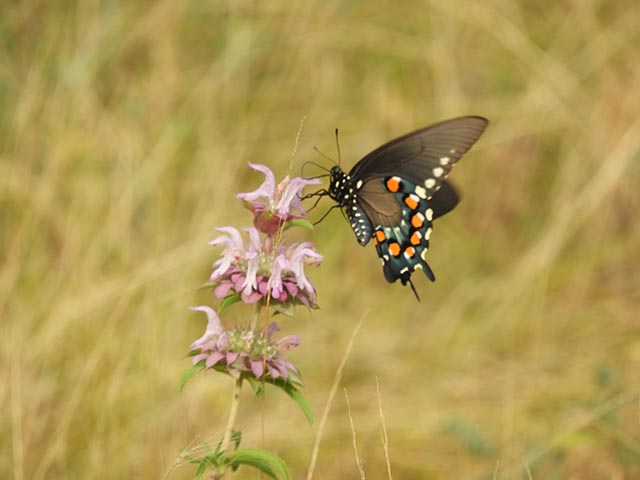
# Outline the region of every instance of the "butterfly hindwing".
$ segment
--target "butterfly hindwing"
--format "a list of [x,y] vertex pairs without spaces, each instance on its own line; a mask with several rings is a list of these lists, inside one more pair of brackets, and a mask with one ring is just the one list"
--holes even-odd
[[412,273],[417,269],[422,269],[433,282],[436,278],[426,261],[426,253],[428,249],[434,213],[424,195],[419,195],[420,187],[409,181],[396,176],[383,179],[382,183],[399,206],[401,213],[401,218],[397,224],[389,225],[376,225],[373,237],[377,252],[382,261],[385,278],[390,282],[394,282],[399,279],[404,285],[408,282]]

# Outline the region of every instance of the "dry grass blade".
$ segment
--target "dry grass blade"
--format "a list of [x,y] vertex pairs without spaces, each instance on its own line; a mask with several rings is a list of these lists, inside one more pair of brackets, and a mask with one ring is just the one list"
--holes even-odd
[[322,439],[329,413],[339,386],[342,379],[343,371],[348,359],[356,337],[366,317],[366,312],[354,329],[343,353],[342,357],[335,374],[324,410],[318,425],[307,475],[307,480],[312,480]]

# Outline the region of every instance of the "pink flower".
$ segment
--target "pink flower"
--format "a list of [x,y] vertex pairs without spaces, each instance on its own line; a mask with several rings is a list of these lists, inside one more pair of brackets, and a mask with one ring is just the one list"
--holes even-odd
[[295,335],[288,335],[276,341],[272,336],[280,329],[277,323],[273,322],[266,329],[254,331],[247,328],[223,329],[215,311],[207,306],[191,307],[192,311],[203,311],[208,317],[208,323],[205,333],[191,345],[192,361],[194,365],[204,361],[205,368],[215,368],[225,371],[236,378],[243,374],[253,375],[255,378],[290,379],[291,373],[295,374],[292,380],[297,382],[298,371],[295,366],[282,357],[282,353],[297,347],[300,343],[299,337]]
[[213,264],[214,269],[209,280],[215,285],[214,293],[218,299],[239,292],[244,303],[254,303],[269,297],[274,301],[284,304],[302,304],[309,307],[314,306],[316,301],[315,290],[306,275],[304,269],[306,265],[319,265],[323,259],[311,242],[295,243],[287,247],[281,244],[275,248],[271,237],[266,237],[263,242],[255,227],[246,228],[249,238],[248,245],[244,242],[239,232],[234,227],[222,227],[217,230],[225,233],[209,243],[214,246],[221,245],[225,247],[221,258]]
[[223,331],[218,315],[213,309],[207,306],[201,306],[197,307],[190,307],[191,310],[204,312],[208,318],[208,323],[205,332],[202,337],[193,342],[191,346],[191,350],[199,349],[205,344],[221,335]]
[[290,220],[303,217],[306,212],[301,203],[300,193],[305,186],[320,183],[320,179],[306,179],[298,177],[291,179],[287,176],[276,187],[274,175],[267,166],[249,163],[250,167],[265,174],[265,180],[259,188],[252,192],[237,194],[237,198],[242,199],[246,207],[254,213],[254,226],[261,232],[271,236],[276,234],[282,224]]

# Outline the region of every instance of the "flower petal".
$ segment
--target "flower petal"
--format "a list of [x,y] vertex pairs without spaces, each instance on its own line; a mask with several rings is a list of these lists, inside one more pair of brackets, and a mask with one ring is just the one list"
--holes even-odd
[[222,353],[217,351],[211,353],[208,357],[206,361],[206,368],[210,368],[217,364],[220,360],[224,358],[226,356]]
[[271,322],[267,327],[265,332],[268,339],[269,338],[270,339],[273,334],[277,332],[281,329],[278,323],[276,322]]
[[266,166],[258,164],[249,163],[249,166],[253,169],[262,173],[265,175],[265,181],[255,191],[246,193],[240,193],[236,195],[236,197],[250,202],[256,200],[261,197],[266,197],[271,203],[274,199],[275,193],[275,180],[273,172]]
[[264,372],[264,364],[263,360],[250,360],[250,363],[252,372],[256,378],[261,378]]
[[250,291],[250,293],[248,294],[242,293],[241,295],[243,303],[248,304],[252,304],[257,302],[263,298],[263,296],[260,292],[256,291]]
[[[288,180],[276,205],[275,209],[277,214],[281,216],[303,216],[306,212],[300,200],[300,191],[307,185],[321,183],[320,179],[308,179],[297,177],[290,180]],[[279,188],[283,186],[284,180],[279,186]]]
[[222,254],[222,258],[215,262],[213,266],[216,267],[210,277],[210,281],[214,282],[220,279],[238,259],[242,254],[244,250],[244,244],[241,236],[237,229],[230,227],[220,227],[215,230],[226,233],[226,235],[222,235],[209,242],[209,245],[215,246],[220,245],[224,245],[225,249]]
[[214,295],[219,299],[226,297],[232,289],[233,289],[234,285],[230,280],[226,280],[215,287],[214,291]]
[[231,351],[226,352],[226,361],[227,365],[231,366],[238,358],[241,355],[237,352]]
[[270,376],[274,379],[275,379],[279,378],[280,374],[279,371],[270,364],[268,362],[267,366]]
[[288,379],[289,373],[285,365],[280,362],[276,362],[276,367],[281,374],[282,376],[285,380]]
[[189,307],[191,310],[204,312],[208,318],[208,323],[204,334],[198,339],[192,343],[191,350],[198,349],[207,341],[220,334],[223,330],[217,313],[211,308],[207,306],[200,306],[198,307]]
[[278,346],[281,351],[288,351],[299,346],[301,342],[300,336],[294,335],[288,335],[283,337],[277,342]]
[[192,364],[195,365],[201,361],[206,359],[210,355],[206,354],[199,354],[192,357]]

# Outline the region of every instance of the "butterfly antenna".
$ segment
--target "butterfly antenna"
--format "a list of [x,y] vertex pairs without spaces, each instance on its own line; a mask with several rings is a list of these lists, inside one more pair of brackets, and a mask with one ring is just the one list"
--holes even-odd
[[335,164],[336,164],[335,160],[329,156],[320,151],[317,147],[314,146],[313,148],[318,154],[327,159],[331,162]]
[[337,150],[338,156],[338,166],[341,165],[341,154],[339,144],[339,139],[338,137],[339,131],[337,127],[335,130],[335,137]]
[[301,168],[301,174],[304,178],[304,170],[309,164],[314,166],[328,173],[325,173],[327,174],[317,176],[311,178],[322,178],[328,176],[330,176],[330,170],[321,165],[313,161],[309,160],[309,161],[304,162]]

